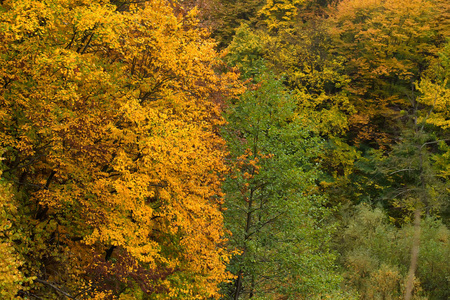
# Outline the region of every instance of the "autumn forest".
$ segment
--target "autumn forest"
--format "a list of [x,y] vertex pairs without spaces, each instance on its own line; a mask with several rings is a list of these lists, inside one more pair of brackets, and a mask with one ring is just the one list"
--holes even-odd
[[83,299],[134,300],[166,299],[279,300],[322,299],[343,300],[450,300],[450,2],[446,0],[0,0],[0,299]]

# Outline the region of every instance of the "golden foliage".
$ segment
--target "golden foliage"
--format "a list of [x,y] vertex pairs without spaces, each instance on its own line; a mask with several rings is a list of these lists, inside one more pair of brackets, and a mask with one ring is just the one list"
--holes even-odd
[[[351,83],[344,88],[350,93],[351,102],[356,107],[358,116],[351,125],[353,130],[358,131],[358,140],[373,140],[381,145],[389,141],[386,131],[392,131],[400,111],[414,106],[414,88],[411,83],[418,80],[435,59],[439,49],[445,41],[445,36],[448,29],[448,23],[437,23],[446,14],[445,1],[417,0],[412,1],[400,0],[390,0],[386,1],[376,0],[367,1],[355,0],[345,0],[338,3],[329,20],[330,33],[336,46],[335,52],[346,59],[346,72],[352,79]],[[369,120],[368,124],[359,122],[360,118]]]
[[12,244],[11,220],[17,212],[14,199],[9,186],[4,181],[2,177],[2,172],[0,169],[0,297],[3,299],[14,299],[18,291],[22,289],[22,283],[27,280],[19,270],[23,263],[14,248]]
[[[30,202],[30,206],[21,207],[23,216],[16,225],[26,227],[36,239],[25,242],[22,252],[30,259],[30,273],[48,282],[63,282],[68,289],[76,290],[83,285],[91,294],[108,293],[108,289],[98,290],[102,283],[83,281],[95,276],[86,271],[95,266],[95,257],[109,249],[117,249],[144,266],[156,278],[152,284],[162,287],[173,299],[217,297],[217,284],[229,277],[224,268],[229,256],[222,246],[223,240],[219,172],[223,171],[224,143],[217,135],[217,126],[223,123],[217,102],[222,98],[238,92],[234,73],[217,74],[218,56],[206,32],[196,27],[195,14],[176,17],[166,1],[154,0],[139,4],[130,4],[122,12],[106,1],[77,1],[65,0],[43,1],[3,1],[0,19],[0,107],[0,129],[1,146],[6,148],[5,157],[8,178],[16,183],[22,201]],[[71,267],[65,273],[56,261]],[[41,261],[39,266],[32,260]]]

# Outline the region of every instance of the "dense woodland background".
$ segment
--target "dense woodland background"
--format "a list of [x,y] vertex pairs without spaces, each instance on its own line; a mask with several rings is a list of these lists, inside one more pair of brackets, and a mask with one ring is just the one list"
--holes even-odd
[[442,299],[450,299],[450,4],[449,0],[136,0],[0,0],[0,299]]

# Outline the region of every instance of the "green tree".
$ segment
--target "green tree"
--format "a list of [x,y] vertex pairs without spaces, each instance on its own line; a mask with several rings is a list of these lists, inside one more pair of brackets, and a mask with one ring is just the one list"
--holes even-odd
[[239,100],[229,106],[226,113],[226,118],[229,123],[224,132],[229,145],[232,170],[223,187],[226,194],[224,215],[227,228],[231,231],[230,246],[239,250],[230,263],[229,268],[238,278],[227,286],[226,293],[230,299],[242,299],[263,297],[269,299],[283,296],[293,299],[329,292],[334,289],[340,278],[333,273],[333,256],[328,250],[330,227],[323,221],[329,212],[323,206],[325,198],[318,194],[316,181],[320,173],[313,159],[321,148],[322,140],[316,136],[300,120],[296,112],[296,102],[290,93],[283,88],[282,83],[263,69]]

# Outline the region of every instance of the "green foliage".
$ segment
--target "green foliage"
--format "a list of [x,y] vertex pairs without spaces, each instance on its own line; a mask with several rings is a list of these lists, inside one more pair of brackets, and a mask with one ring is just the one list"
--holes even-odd
[[224,132],[229,145],[232,163],[232,171],[224,184],[226,210],[224,214],[227,228],[231,231],[230,246],[242,251],[234,257],[229,267],[237,277],[233,285],[229,285],[227,293],[230,297],[240,295],[244,298],[255,296],[270,299],[283,295],[291,300],[328,292],[336,288],[339,278],[333,271],[334,256],[328,251],[328,245],[331,227],[323,221],[329,212],[323,206],[325,199],[319,194],[315,183],[318,177],[319,171],[312,158],[317,155],[322,143],[301,121],[295,111],[296,107],[295,99],[283,88],[281,82],[267,71],[255,79],[256,84],[251,85],[238,102],[228,107],[226,117],[229,123]]
[[[264,27],[256,28],[249,25],[244,25],[240,27],[228,49],[227,60],[231,65],[238,66],[244,79],[252,78],[264,70],[263,64],[270,70],[282,75],[285,86],[291,90],[291,94],[296,103],[295,111],[299,120],[314,133],[328,140],[316,159],[320,162],[323,173],[321,177],[322,185],[328,189],[345,189],[355,161],[358,156],[356,149],[349,145],[344,137],[347,133],[349,120],[355,111],[346,94],[343,90],[349,83],[349,78],[343,74],[344,66],[339,58],[330,55],[330,42],[322,19],[316,17],[299,22],[298,17],[284,20],[291,25],[281,27],[275,31],[268,30]],[[332,193],[332,197],[337,204],[341,201]],[[304,2],[298,7],[312,4]],[[270,13],[271,9],[265,12]]]
[[265,50],[263,40],[257,33],[253,32],[249,26],[243,23],[237,30],[230,45],[228,46],[226,60],[231,66],[235,66],[240,70],[242,78],[245,79],[251,78],[261,73],[260,69],[264,68],[265,63],[263,59]]
[[[326,13],[310,1],[268,1],[251,21],[240,27],[228,50],[228,62],[239,67],[244,79],[253,79],[248,92],[256,96],[259,88],[264,92],[264,84],[259,84],[260,72],[266,72],[264,66],[283,80],[286,92],[295,104],[293,110],[296,119],[309,133],[297,140],[312,141],[320,135],[320,151],[309,151],[304,158],[296,158],[303,166],[314,161],[318,163],[311,190],[307,197],[318,192],[312,188],[318,182],[332,205],[346,204],[350,211],[352,203],[378,203],[385,209],[390,221],[410,232],[412,237],[401,247],[402,257],[389,255],[389,251],[401,251],[390,244],[387,250],[380,248],[386,244],[382,238],[383,233],[397,240],[397,228],[390,225],[383,229],[388,219],[367,213],[367,218],[377,220],[373,228],[384,232],[365,238],[368,242],[340,261],[349,269],[347,282],[352,287],[347,291],[363,299],[402,299],[410,259],[413,231],[409,226],[414,211],[420,211],[427,216],[442,216],[444,223],[448,214],[448,161],[448,48],[443,47],[449,27],[445,17],[448,12],[448,2],[439,0],[395,1],[372,1],[346,0],[336,1],[337,5]],[[243,129],[234,128],[235,137],[227,137],[234,157],[240,157],[250,165],[258,165],[262,171],[267,163],[253,151],[242,153],[261,120],[252,119],[252,114],[258,114],[260,103],[243,110],[241,119],[229,118],[229,129],[242,123]],[[228,185],[228,199],[245,198],[257,177],[241,178],[236,174],[234,187]],[[245,271],[251,274],[258,263],[244,260],[246,256],[253,257],[253,251],[247,250],[233,260],[234,272]],[[430,276],[419,275],[421,279],[416,282],[416,295],[436,297],[442,290],[432,294],[432,288],[424,287]],[[246,220],[249,202],[241,201],[241,219]],[[420,261],[427,255],[434,257],[431,250],[420,255],[418,275],[425,271]],[[252,290],[252,278],[245,275],[241,281]],[[237,231],[245,241],[245,225],[231,229]],[[245,98],[231,106],[232,110],[249,100]],[[279,138],[273,153],[284,147]],[[363,232],[368,225],[361,221],[355,227],[360,226]],[[227,213],[233,214],[238,205],[233,205]],[[289,171],[281,166],[276,168],[285,173]],[[348,223],[348,216],[341,221]],[[437,243],[438,251],[443,251]],[[269,182],[277,183],[275,178]]]
[[[406,224],[400,228],[393,225],[381,209],[372,209],[364,204],[357,207],[354,214],[346,216],[345,227],[337,234],[336,246],[341,254],[340,259],[346,270],[344,274],[346,281],[350,288],[359,292],[361,299],[403,299],[404,283],[407,274],[414,229],[412,225]],[[421,241],[419,261],[415,284],[415,299],[420,299],[424,296],[428,299],[445,299],[449,297],[449,290],[442,287],[448,286],[450,282],[448,277],[450,265],[446,261],[450,254],[448,243],[450,231],[442,222],[432,217],[428,217],[422,221],[421,230]]]
[[356,167],[357,171],[351,177],[354,194],[352,199],[357,202],[375,203],[381,205],[388,210],[388,215],[400,224],[411,222],[414,210],[419,209],[428,215],[437,215],[447,210],[449,198],[448,190],[449,186],[447,180],[442,177],[443,171],[436,162],[443,163],[447,154],[444,149],[448,147],[437,146],[443,142],[436,141],[434,137],[422,132],[406,131],[400,142],[395,145],[391,145],[392,150],[387,153],[380,150],[371,150],[358,160]]

